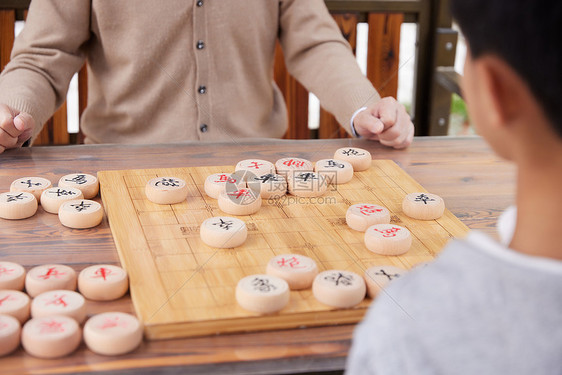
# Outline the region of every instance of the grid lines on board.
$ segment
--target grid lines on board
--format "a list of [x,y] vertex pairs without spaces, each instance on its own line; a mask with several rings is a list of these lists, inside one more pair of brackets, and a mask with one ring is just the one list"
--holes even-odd
[[[464,235],[469,229],[447,210],[441,219],[426,221],[412,219],[401,213],[401,201],[407,193],[426,191],[391,160],[374,160],[369,170],[355,173],[350,183],[330,187],[327,193],[316,199],[298,199],[290,195],[278,200],[263,200],[262,208],[255,214],[238,217],[246,222],[249,237],[242,246],[232,249],[211,248],[202,242],[199,235],[199,226],[202,221],[213,216],[232,216],[221,211],[215,199],[205,196],[203,185],[206,177],[212,173],[233,172],[234,166],[171,168],[143,170],[98,171],[102,197],[121,262],[129,273],[132,299],[138,316],[144,322],[147,338],[155,339],[270,329],[290,328],[302,326],[358,322],[371,301],[367,299],[355,308],[344,310],[332,309],[315,300],[310,290],[292,291],[289,305],[276,315],[264,316],[249,312],[238,306],[235,300],[235,288],[239,279],[250,274],[264,273],[268,260],[276,255],[293,253],[305,255],[315,260],[321,271],[329,269],[345,269],[362,275],[366,269],[374,265],[390,264],[409,269],[416,264],[432,260],[450,238]],[[368,251],[363,242],[363,233],[350,229],[345,222],[346,208],[355,203],[372,203],[387,207],[391,213],[391,222],[410,229],[413,240],[411,249],[402,256],[381,256]],[[147,200],[144,191],[146,183],[152,178],[164,176],[182,178],[188,184],[188,196],[185,202],[172,205],[157,205]]]

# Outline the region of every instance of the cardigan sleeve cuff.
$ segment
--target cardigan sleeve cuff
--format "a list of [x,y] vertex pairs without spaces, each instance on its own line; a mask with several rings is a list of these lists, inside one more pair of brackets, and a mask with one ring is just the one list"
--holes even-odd
[[356,131],[354,124],[354,120],[357,115],[363,111],[367,109],[367,107],[361,107],[352,114],[350,121],[350,125],[351,131],[353,136],[357,138],[361,138],[361,137]]

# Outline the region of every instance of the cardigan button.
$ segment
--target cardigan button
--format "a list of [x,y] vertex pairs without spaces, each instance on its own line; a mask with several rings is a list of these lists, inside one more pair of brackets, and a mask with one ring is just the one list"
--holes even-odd
[[200,94],[205,94],[207,92],[206,87],[207,86],[202,85],[200,87],[199,85],[198,92]]
[[202,7],[203,5],[203,0],[199,0],[199,2],[198,0],[196,4],[197,6],[198,7]]
[[203,49],[205,47],[205,43],[201,40],[199,40],[196,45],[196,48],[199,50]]
[[201,124],[200,126],[200,130],[202,133],[206,133],[208,130],[208,125],[206,124]]

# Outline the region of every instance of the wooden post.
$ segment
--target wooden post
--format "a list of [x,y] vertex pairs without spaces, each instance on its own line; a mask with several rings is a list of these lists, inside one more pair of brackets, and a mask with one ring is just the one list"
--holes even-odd
[[[333,115],[321,108],[320,113],[320,118],[318,134],[318,138],[322,139],[333,138],[349,138],[350,136],[338,122]],[[357,14],[348,13],[344,14],[335,14],[333,17],[338,25],[345,39],[347,40],[355,54],[356,47],[358,16]]]
[[452,92],[447,88],[439,83],[437,71],[441,68],[453,68],[455,63],[456,45],[458,37],[458,33],[452,29],[452,18],[449,9],[449,0],[433,0],[434,4],[433,15],[434,19],[435,31],[431,63],[431,79],[429,89],[429,104],[428,122],[429,126],[428,135],[447,135],[449,126],[450,112],[452,98],[451,97]]
[[450,112],[452,97],[452,91],[445,86],[441,85],[438,79],[437,69],[445,67],[453,67],[455,62],[456,44],[458,36],[456,30],[438,28],[436,32],[434,55],[434,62],[435,70],[433,71],[434,77],[431,83],[430,90],[431,101],[430,101],[429,124],[429,135],[447,135],[449,126]]
[[398,89],[399,58],[400,36],[400,31],[403,20],[403,14],[398,14],[370,13],[368,17],[369,26],[367,64],[367,76],[373,84],[379,93],[381,97],[391,96],[396,98]]
[[14,42],[15,12],[14,10],[0,10],[0,71],[2,71],[9,61],[12,48]]
[[416,40],[416,55],[414,99],[412,110],[412,116],[415,126],[415,136],[428,135],[429,131],[428,118],[429,107],[428,102],[428,96],[430,84],[431,71],[432,67],[430,60],[432,50],[431,48],[433,39],[432,26],[431,8],[433,0],[423,0],[421,3],[421,8],[418,15],[418,30]]
[[287,139],[310,139],[308,124],[308,91],[297,81],[293,77],[289,75],[285,65],[282,50],[278,42],[276,48],[274,71],[274,79],[281,90],[284,96],[287,107],[288,119],[288,128],[284,138]]

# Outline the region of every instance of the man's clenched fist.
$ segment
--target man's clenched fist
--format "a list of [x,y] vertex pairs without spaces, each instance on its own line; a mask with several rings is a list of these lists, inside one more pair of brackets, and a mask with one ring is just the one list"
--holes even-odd
[[355,117],[353,123],[357,134],[364,138],[372,140],[379,140],[381,144],[397,148],[404,148],[411,144],[414,136],[414,126],[404,106],[391,97],[385,97],[373,105],[358,113]]
[[35,124],[33,118],[29,114],[17,111],[12,109],[6,105],[0,104],[0,154],[6,149],[21,147],[23,143],[31,137]]

